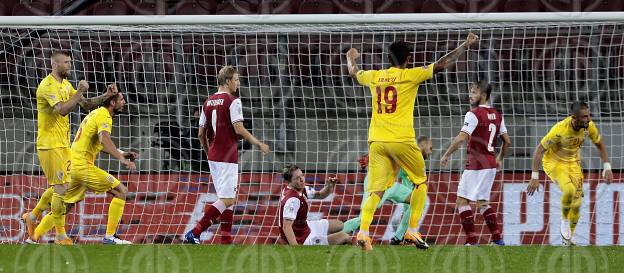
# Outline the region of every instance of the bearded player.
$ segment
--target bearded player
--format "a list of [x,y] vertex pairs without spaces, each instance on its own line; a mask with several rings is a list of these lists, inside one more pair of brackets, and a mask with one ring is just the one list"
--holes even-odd
[[580,158],[580,149],[586,137],[590,138],[598,150],[603,164],[602,176],[609,184],[614,179],[606,147],[595,124],[591,119],[589,107],[586,103],[578,101],[571,105],[571,115],[553,126],[537,147],[533,155],[531,180],[527,188],[528,195],[532,196],[539,187],[539,165],[541,160],[544,171],[552,181],[557,183],[562,193],[561,202],[561,236],[565,245],[575,245],[574,232],[580,216],[580,211],[583,194],[583,184],[584,178]]
[[[479,242],[475,232],[474,221],[474,214],[469,202],[476,202],[480,212],[483,216],[486,224],[492,235],[491,242],[497,245],[505,245],[498,226],[496,212],[489,204],[491,189],[497,172],[497,168],[501,168],[504,157],[511,144],[502,115],[496,109],[488,104],[492,89],[491,85],[485,81],[479,81],[471,84],[470,95],[470,103],[473,109],[466,113],[463,127],[441,159],[441,166],[446,168],[450,157],[464,142],[468,141],[467,150],[467,162],[459,183],[457,194],[456,207],[460,217],[463,229],[466,234],[466,245],[475,245]],[[494,155],[498,137],[502,138],[503,143],[498,156]]]

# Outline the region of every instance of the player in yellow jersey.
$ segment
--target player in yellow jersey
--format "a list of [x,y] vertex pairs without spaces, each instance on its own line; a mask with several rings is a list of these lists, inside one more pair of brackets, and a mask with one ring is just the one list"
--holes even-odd
[[71,58],[69,52],[55,51],[51,56],[52,72],[42,80],[36,91],[38,131],[37,140],[37,152],[40,165],[50,187],[44,192],[35,208],[30,212],[23,213],[22,218],[26,225],[29,240],[33,238],[35,231],[36,221],[47,208],[51,206],[51,214],[41,223],[42,228],[49,230],[53,225],[56,229],[56,236],[55,243],[60,244],[70,244],[73,242],[65,235],[64,222],[65,217],[58,214],[65,210],[62,199],[65,192],[68,178],[67,172],[70,167],[70,157],[69,144],[70,130],[68,114],[79,105],[85,110],[90,111],[114,94],[114,90],[108,89],[106,94],[95,98],[87,99],[83,96],[89,87],[88,83],[84,80],[80,80],[78,90],[74,89],[67,79],[71,70]]
[[562,193],[561,202],[562,215],[561,224],[561,234],[563,241],[566,245],[574,245],[574,231],[580,216],[580,211],[583,192],[583,175],[579,151],[587,135],[597,148],[603,163],[603,169],[602,176],[608,183],[612,183],[613,177],[606,147],[596,126],[591,119],[589,107],[583,102],[574,102],[571,107],[571,115],[553,126],[537,147],[533,155],[531,180],[527,188],[528,195],[532,195],[539,187],[539,164],[541,160],[545,172],[552,181],[557,183]]
[[456,61],[469,47],[477,42],[478,38],[474,33],[470,33],[466,41],[434,63],[423,67],[411,68],[406,68],[411,59],[411,46],[404,42],[395,42],[390,45],[388,59],[391,65],[389,69],[377,70],[360,70],[355,62],[359,57],[358,49],[352,48],[347,52],[347,62],[349,74],[357,79],[359,84],[369,87],[372,93],[372,118],[369,130],[369,182],[367,191],[371,193],[362,207],[360,230],[357,235],[357,243],[365,250],[372,250],[372,241],[369,235],[369,227],[379,202],[386,189],[392,186],[400,166],[405,171],[410,180],[415,186],[410,198],[411,211],[408,229],[404,236],[405,242],[418,245],[424,248],[426,244],[418,232],[418,224],[424,208],[427,190],[425,170],[425,163],[421,152],[416,144],[413,122],[413,115],[414,105],[419,86],[423,82],[433,77],[433,74],[444,70]]
[[70,173],[71,181],[63,202],[70,204],[74,204],[84,199],[87,190],[99,193],[109,192],[113,197],[108,208],[108,221],[105,236],[103,240],[103,244],[130,244],[130,242],[118,238],[115,234],[122,215],[126,197],[127,189],[118,179],[94,165],[95,159],[100,150],[119,160],[123,165],[131,171],[136,169],[134,159],[138,158],[138,154],[133,152],[124,152],[116,148],[110,136],[112,129],[112,116],[123,111],[125,104],[124,95],[120,92],[103,103],[101,107],[90,112],[83,120],[71,146],[71,169]]

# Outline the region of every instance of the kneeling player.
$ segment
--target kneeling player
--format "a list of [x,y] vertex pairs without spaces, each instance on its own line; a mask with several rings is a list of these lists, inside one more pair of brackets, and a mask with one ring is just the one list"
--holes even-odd
[[280,200],[280,234],[282,239],[286,241],[289,245],[328,245],[347,244],[351,242],[350,236],[342,231],[343,225],[342,221],[325,219],[317,220],[307,220],[307,217],[309,205],[307,201],[308,198],[317,199],[323,199],[333,192],[335,184],[338,182],[337,178],[330,178],[326,183],[323,189],[319,191],[315,191],[310,187],[305,187],[305,176],[299,167],[293,165],[286,167],[283,173],[283,179],[289,184],[283,189]]
[[[466,167],[459,183],[457,195],[457,207],[463,228],[467,236],[466,245],[475,245],[478,241],[474,229],[474,217],[469,201],[476,201],[479,208],[492,235],[492,243],[499,245],[504,245],[497,222],[496,211],[489,206],[490,191],[498,168],[502,163],[506,151],[511,144],[502,116],[496,109],[488,105],[489,98],[491,93],[491,85],[483,80],[472,84],[470,91],[470,103],[473,109],[466,114],[463,127],[441,159],[441,166],[446,167],[450,156],[457,150],[464,141],[468,139]],[[496,140],[499,135],[503,140],[503,144],[497,158],[495,154]]]

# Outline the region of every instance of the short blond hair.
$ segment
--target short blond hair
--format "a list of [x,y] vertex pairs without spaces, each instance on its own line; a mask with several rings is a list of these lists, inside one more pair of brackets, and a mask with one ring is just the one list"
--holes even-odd
[[231,80],[233,78],[234,74],[238,74],[237,70],[232,66],[228,65],[220,69],[217,80],[219,85],[226,85],[227,80]]

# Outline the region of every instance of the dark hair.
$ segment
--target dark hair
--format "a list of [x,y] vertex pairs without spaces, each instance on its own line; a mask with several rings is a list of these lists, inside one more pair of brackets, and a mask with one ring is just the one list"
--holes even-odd
[[284,180],[290,182],[292,178],[293,174],[293,172],[300,169],[297,165],[293,165],[287,164],[282,171],[282,175]]
[[585,102],[581,101],[576,101],[572,103],[570,109],[572,115],[575,115],[579,113],[581,109],[589,109],[589,107]]
[[402,41],[397,41],[392,43],[389,47],[388,57],[389,61],[392,66],[402,66],[407,60],[410,55],[410,49],[407,43]]
[[50,58],[55,58],[56,56],[63,55],[69,57],[71,57],[71,55],[68,51],[60,50],[54,50],[52,53]]
[[116,96],[112,96],[103,101],[101,105],[100,106],[104,107],[108,107],[112,101],[117,100],[119,96],[123,96],[121,92],[119,91]]
[[490,99],[490,95],[492,91],[492,87],[488,82],[484,80],[479,80],[481,81],[474,82],[473,85],[477,86],[482,94],[485,93],[486,95],[486,99],[488,100]]
[[430,140],[430,138],[426,136],[421,136],[417,138],[417,143],[421,143],[423,141]]

